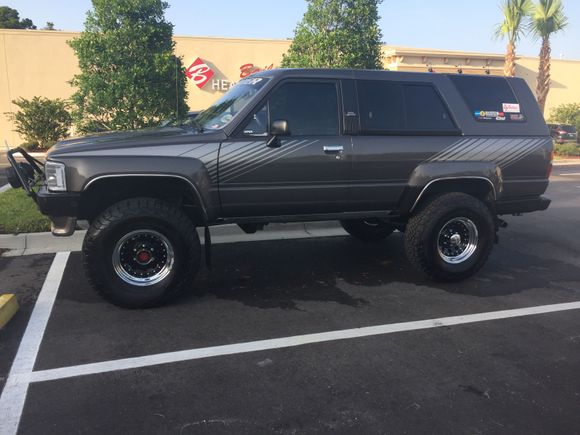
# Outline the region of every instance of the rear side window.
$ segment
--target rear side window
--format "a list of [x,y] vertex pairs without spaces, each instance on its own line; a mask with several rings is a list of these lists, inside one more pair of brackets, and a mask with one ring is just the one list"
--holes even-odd
[[382,81],[361,81],[357,81],[361,126],[364,133],[371,134],[411,134],[421,132],[450,132],[457,130],[445,106],[440,97],[431,85],[417,84],[410,84]]
[[414,130],[428,130],[432,131],[443,130],[453,130],[455,127],[440,97],[432,86],[428,85],[403,85],[404,89],[407,119],[407,128]]
[[521,122],[526,120],[519,103],[514,93],[507,80],[501,77],[471,76],[453,75],[449,76],[451,80],[465,100],[473,116],[477,121],[490,122]]

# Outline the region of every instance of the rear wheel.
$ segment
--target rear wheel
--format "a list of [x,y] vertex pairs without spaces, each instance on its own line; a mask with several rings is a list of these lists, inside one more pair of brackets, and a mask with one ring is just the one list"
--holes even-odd
[[83,264],[91,285],[105,299],[116,305],[128,308],[146,308],[160,305],[179,293],[191,288],[199,266],[201,254],[199,238],[194,226],[185,214],[178,208],[152,198],[136,198],[123,201],[113,205],[93,221],[86,235],[83,246]]
[[343,228],[352,236],[360,240],[367,242],[375,242],[382,241],[391,234],[394,230],[392,226],[376,218],[370,218],[366,219],[362,219],[344,220],[340,221]]
[[405,235],[405,245],[408,258],[413,265],[431,278],[448,281],[458,281],[469,277],[476,273],[485,263],[492,249],[494,243],[496,230],[492,213],[484,203],[473,196],[462,193],[448,193],[435,198],[421,207],[415,215],[410,218],[407,224]]

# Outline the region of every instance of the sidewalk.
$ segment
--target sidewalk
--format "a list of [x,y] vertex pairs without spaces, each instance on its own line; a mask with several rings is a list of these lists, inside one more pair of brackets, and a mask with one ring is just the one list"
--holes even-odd
[[559,160],[554,160],[553,163],[554,166],[563,166],[576,165],[580,165],[580,159],[557,159]]
[[[346,236],[346,232],[342,228],[338,222],[332,221],[319,222],[282,224],[271,224],[266,226],[264,230],[253,234],[246,234],[238,226],[233,224],[211,227],[212,244],[273,240],[295,239],[340,236]],[[67,251],[80,251],[86,230],[77,230],[71,237],[56,237],[49,233],[33,233],[13,235],[0,235],[0,250],[8,250],[1,255],[5,257],[62,252]],[[198,232],[203,245],[203,227]]]

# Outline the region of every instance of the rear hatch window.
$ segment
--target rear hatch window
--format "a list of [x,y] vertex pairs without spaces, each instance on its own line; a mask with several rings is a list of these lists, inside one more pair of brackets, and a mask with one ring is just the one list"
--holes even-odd
[[511,87],[506,79],[502,77],[476,76],[461,75],[450,75],[449,77],[464,99],[468,106],[473,116],[477,121],[486,122],[522,122],[526,120],[524,113]]

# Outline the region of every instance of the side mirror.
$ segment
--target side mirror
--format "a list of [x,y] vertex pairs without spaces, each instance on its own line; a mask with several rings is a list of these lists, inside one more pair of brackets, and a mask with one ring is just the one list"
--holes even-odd
[[276,120],[271,123],[270,130],[271,137],[267,143],[267,146],[274,148],[280,147],[281,143],[280,142],[279,136],[286,136],[290,134],[288,126],[288,122],[285,120]]

